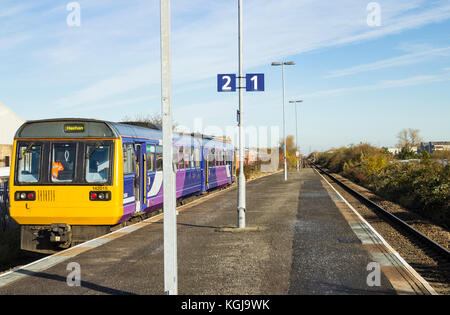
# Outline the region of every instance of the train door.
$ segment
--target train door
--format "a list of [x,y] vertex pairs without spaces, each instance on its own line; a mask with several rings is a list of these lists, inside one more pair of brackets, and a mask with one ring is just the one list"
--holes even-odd
[[145,153],[143,149],[141,143],[135,143],[135,172],[134,189],[136,201],[135,203],[136,205],[135,212],[139,212],[145,209],[145,205],[144,201],[145,197],[145,191],[144,187],[145,181],[145,167],[144,163],[145,159],[144,155]]
[[208,149],[205,148],[204,151],[204,157],[203,162],[204,160],[203,166],[204,164],[204,171],[203,169],[205,176],[205,192],[208,188],[209,180],[209,162],[208,153]]

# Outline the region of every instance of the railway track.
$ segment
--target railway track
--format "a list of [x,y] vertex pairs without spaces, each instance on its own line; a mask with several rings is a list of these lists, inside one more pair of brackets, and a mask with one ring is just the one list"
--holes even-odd
[[338,191],[343,193],[344,196],[377,231],[388,240],[389,244],[398,251],[405,260],[435,289],[438,294],[450,295],[450,251],[446,248],[434,240],[428,237],[399,218],[364,196],[341,181],[334,176],[311,162],[309,166],[317,169],[317,170],[331,179],[331,183]]

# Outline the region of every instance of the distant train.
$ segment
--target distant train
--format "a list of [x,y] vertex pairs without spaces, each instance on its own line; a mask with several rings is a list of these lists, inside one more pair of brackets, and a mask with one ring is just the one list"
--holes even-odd
[[[21,248],[25,250],[46,253],[72,246],[109,232],[112,227],[124,222],[133,217],[162,207],[163,200],[162,169],[162,134],[160,130],[125,124],[89,119],[53,119],[49,120],[28,121],[19,128],[15,135],[10,180],[10,215],[21,227]],[[230,141],[197,134],[181,134],[175,133],[173,143],[174,155],[173,159],[176,172],[176,196],[177,200],[231,184],[235,181],[235,158],[234,149]]]

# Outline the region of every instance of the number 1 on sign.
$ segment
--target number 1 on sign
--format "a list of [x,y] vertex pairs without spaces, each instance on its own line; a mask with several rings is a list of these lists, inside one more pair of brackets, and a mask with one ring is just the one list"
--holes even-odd
[[254,83],[253,88],[254,90],[258,90],[258,76],[256,75],[254,75],[251,79],[252,82]]
[[250,92],[259,92],[264,91],[264,74],[247,74],[246,77],[246,90]]

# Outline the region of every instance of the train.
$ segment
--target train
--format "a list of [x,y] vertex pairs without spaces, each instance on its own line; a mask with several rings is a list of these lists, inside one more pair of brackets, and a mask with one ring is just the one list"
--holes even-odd
[[[10,215],[21,227],[21,250],[50,254],[108,233],[115,227],[125,224],[134,218],[151,214],[153,210],[161,209],[163,204],[163,154],[161,129],[93,119],[64,118],[27,121],[15,133],[9,185],[10,197]],[[230,185],[236,181],[235,149],[229,139],[209,136],[197,133],[173,133],[173,167],[176,178],[176,197],[178,201]]]

